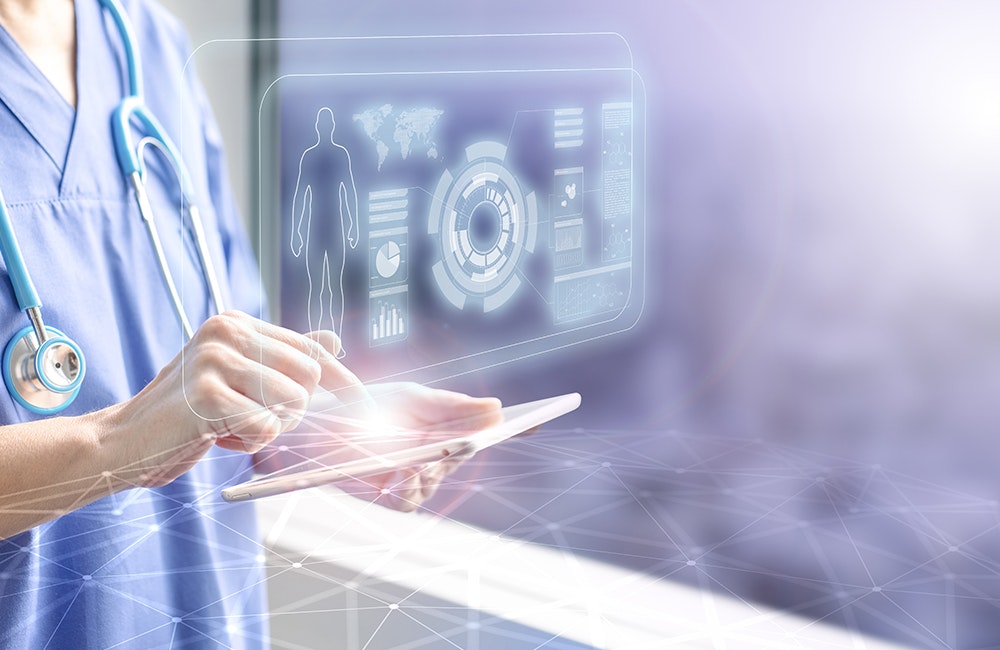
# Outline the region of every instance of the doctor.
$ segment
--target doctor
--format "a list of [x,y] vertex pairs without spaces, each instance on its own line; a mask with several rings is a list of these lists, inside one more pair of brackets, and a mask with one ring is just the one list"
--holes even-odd
[[[226,303],[237,310],[217,315],[188,232],[177,227],[178,179],[158,155],[146,156],[145,176],[166,259],[170,262],[184,309],[196,330],[186,344],[132,191],[120,169],[112,141],[111,114],[129,89],[124,42],[112,18],[97,0],[0,0],[0,186],[25,265],[44,308],[45,324],[67,333],[86,357],[85,376],[73,401],[56,415],[38,414],[9,393],[0,394],[0,647],[14,649],[136,647],[260,648],[267,645],[265,578],[252,505],[223,503],[218,488],[249,479],[259,452],[278,435],[295,427],[313,389],[322,387],[352,399],[368,399],[363,386],[336,358],[338,339],[327,331],[305,336],[259,321],[258,273],[230,193],[218,135],[203,92],[186,61],[190,50],[176,21],[150,0],[122,0],[141,51],[145,102],[183,151]],[[416,387],[397,401],[399,423],[411,424],[497,410],[497,401]],[[394,505],[410,509],[433,489],[440,476],[414,470],[381,478],[375,488],[389,488]],[[27,324],[4,264],[0,269],[0,345],[5,345]]]

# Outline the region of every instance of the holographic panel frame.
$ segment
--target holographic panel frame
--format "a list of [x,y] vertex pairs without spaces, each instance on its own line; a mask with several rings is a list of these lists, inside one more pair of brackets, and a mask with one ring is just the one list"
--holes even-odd
[[626,40],[614,33],[369,37],[279,40],[280,67],[259,98],[259,128],[263,142],[273,133],[273,147],[261,147],[259,185],[274,196],[272,207],[262,201],[259,233],[262,284],[271,298],[273,319],[295,330],[334,328],[344,341],[345,361],[364,381],[406,379],[429,383],[534,356],[570,350],[582,343],[627,334],[641,318],[645,295],[645,92]]

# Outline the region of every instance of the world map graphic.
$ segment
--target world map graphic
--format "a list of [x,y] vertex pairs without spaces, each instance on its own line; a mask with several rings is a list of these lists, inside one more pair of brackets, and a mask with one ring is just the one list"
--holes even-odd
[[395,147],[402,160],[406,160],[415,151],[423,151],[429,159],[437,159],[439,154],[434,135],[437,124],[445,111],[430,107],[412,108],[407,110],[395,111],[393,105],[387,103],[363,111],[353,115],[353,120],[360,124],[368,138],[374,143],[377,156],[377,164],[380,171]]

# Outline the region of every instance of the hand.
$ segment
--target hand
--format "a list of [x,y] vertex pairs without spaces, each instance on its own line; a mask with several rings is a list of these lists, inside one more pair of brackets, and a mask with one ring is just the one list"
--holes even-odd
[[245,452],[255,452],[280,433],[297,426],[317,385],[335,392],[344,403],[372,401],[356,377],[335,360],[339,340],[331,331],[304,336],[233,311],[208,319],[184,348],[138,395],[127,401],[79,416],[47,418],[0,427],[0,457],[5,460],[0,476],[0,539],[4,539],[119,491],[139,486],[153,487],[167,484],[192,467],[213,445]]
[[114,475],[130,477],[135,484],[151,486],[167,484],[188,469],[214,445],[247,453],[257,452],[278,435],[298,425],[317,386],[337,392],[345,402],[370,399],[359,380],[335,359],[339,341],[331,331],[305,336],[237,312],[228,312],[205,321],[185,348],[136,397],[115,408],[111,428],[125,443],[126,453]]
[[[413,383],[369,384],[368,389],[378,408],[376,415],[360,413],[358,407],[345,407],[338,400],[322,395],[315,397],[301,427],[278,438],[279,447],[272,446],[258,455],[258,468],[268,472],[294,465],[301,469],[324,466],[383,454],[423,444],[428,437],[446,434],[450,427],[435,430],[434,425],[474,417],[478,429],[500,422],[500,401],[494,398],[475,398],[456,392],[429,388]],[[457,468],[466,458],[456,457],[449,460],[387,472],[374,477],[338,482],[337,486],[347,493],[399,510],[412,511],[433,495],[443,479]],[[423,435],[413,436],[414,429],[422,429]],[[406,430],[404,435],[394,435],[398,429]],[[371,433],[381,427],[383,435]],[[465,432],[452,429],[456,437]]]

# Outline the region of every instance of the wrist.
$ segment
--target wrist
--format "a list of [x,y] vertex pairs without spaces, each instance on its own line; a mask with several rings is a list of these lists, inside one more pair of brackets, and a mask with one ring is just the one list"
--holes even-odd
[[125,405],[118,404],[80,417],[80,426],[75,428],[83,438],[82,444],[87,448],[93,474],[103,479],[102,484],[109,494],[140,485],[139,474],[143,473],[136,461],[136,440],[129,433],[129,429],[126,425]]

